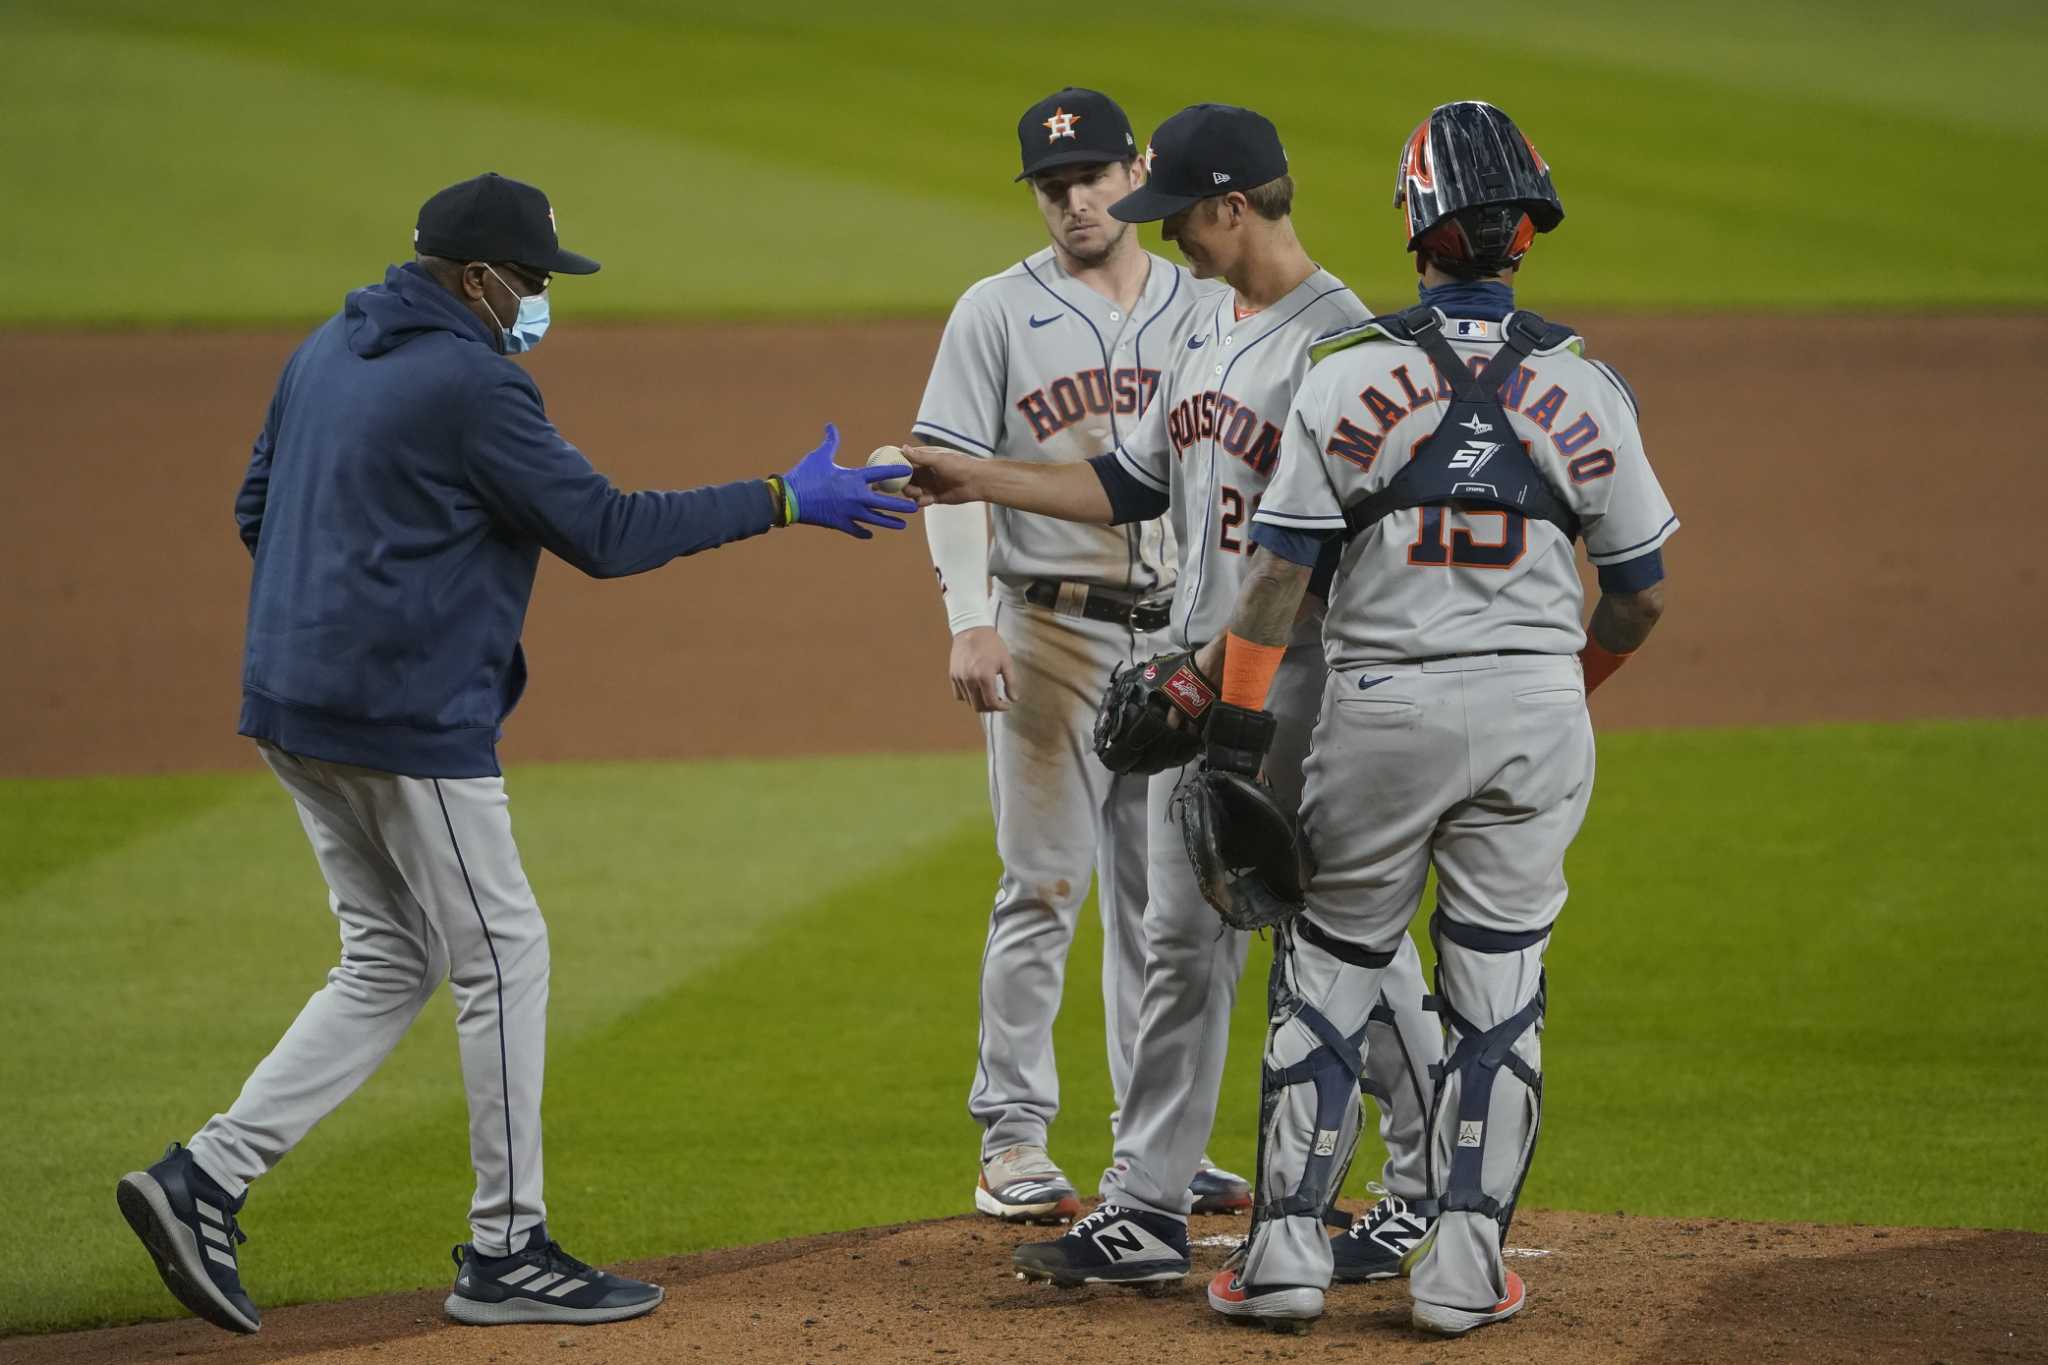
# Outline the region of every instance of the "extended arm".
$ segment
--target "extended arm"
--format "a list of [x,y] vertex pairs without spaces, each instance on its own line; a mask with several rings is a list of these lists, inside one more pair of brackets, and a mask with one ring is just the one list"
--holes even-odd
[[1105,484],[1090,463],[1039,463],[1002,459],[975,459],[938,446],[905,446],[905,459],[914,467],[913,487],[931,502],[944,505],[986,501],[1018,510],[1083,523],[1114,524],[1114,510]]

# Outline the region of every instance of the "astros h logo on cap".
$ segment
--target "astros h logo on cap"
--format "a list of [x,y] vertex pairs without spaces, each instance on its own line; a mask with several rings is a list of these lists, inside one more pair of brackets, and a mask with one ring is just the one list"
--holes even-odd
[[1133,158],[1137,144],[1124,111],[1105,94],[1084,88],[1065,87],[1039,100],[1024,112],[1017,125],[1021,166],[1018,181],[1058,167],[1122,162]]

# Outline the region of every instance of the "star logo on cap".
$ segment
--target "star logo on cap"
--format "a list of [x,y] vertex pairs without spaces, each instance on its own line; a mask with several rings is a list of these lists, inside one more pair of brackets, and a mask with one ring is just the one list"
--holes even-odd
[[1049,131],[1048,143],[1064,138],[1076,140],[1075,126],[1080,120],[1080,115],[1066,113],[1062,108],[1056,108],[1054,114],[1043,122]]

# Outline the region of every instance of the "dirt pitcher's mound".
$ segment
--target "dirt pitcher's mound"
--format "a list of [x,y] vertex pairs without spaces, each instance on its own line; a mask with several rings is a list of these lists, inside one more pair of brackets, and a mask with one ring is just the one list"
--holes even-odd
[[632,1265],[627,1270],[667,1285],[669,1300],[649,1318],[600,1328],[460,1328],[441,1316],[442,1290],[274,1311],[257,1338],[235,1338],[193,1321],[0,1342],[0,1358],[32,1365],[120,1362],[471,1362],[632,1365],[654,1362],[1115,1362],[1236,1360],[1368,1360],[1377,1365],[1602,1362],[1855,1362],[2048,1362],[2047,1236],[2030,1233],[1767,1224],[1533,1212],[1516,1221],[1513,1262],[1530,1284],[1529,1307],[1516,1319],[1450,1342],[1410,1330],[1405,1281],[1333,1290],[1325,1318],[1304,1338],[1227,1324],[1206,1308],[1205,1283],[1246,1227],[1242,1219],[1195,1219],[1196,1274],[1158,1298],[1115,1289],[1063,1291],[1013,1278],[1010,1246],[1045,1234],[966,1218],[825,1236]]

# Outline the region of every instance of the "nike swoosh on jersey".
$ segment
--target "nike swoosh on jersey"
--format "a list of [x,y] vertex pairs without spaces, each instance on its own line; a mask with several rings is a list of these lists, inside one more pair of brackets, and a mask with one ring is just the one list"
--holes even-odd
[[1042,327],[1064,316],[1064,314],[1057,314],[1042,319],[1035,316],[1028,317],[1029,324],[1033,329]]
[[1391,679],[1392,675],[1382,675],[1377,677],[1361,677],[1358,684],[1359,690],[1365,690]]
[[1189,338],[1187,344],[1187,348],[1191,350],[1199,349],[1206,344],[1207,336],[1198,336]]

